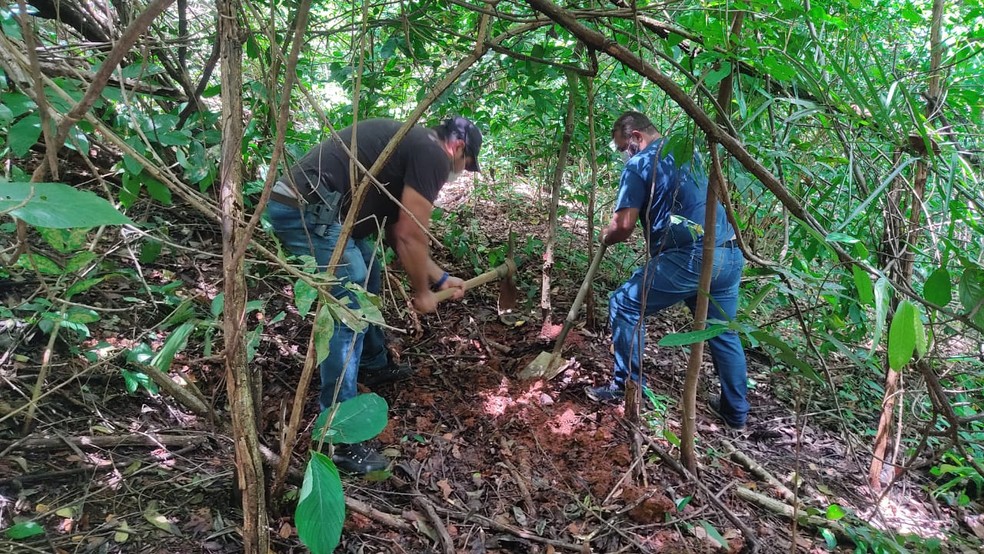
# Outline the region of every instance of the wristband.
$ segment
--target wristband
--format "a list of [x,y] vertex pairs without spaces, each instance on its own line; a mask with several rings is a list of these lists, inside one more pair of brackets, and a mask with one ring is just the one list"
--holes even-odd
[[449,279],[449,275],[445,270],[439,280],[434,283],[431,288],[434,292],[435,291],[439,290],[442,285]]

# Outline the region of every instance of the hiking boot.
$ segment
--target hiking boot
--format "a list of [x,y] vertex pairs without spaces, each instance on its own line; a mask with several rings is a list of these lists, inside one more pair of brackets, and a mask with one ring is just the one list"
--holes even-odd
[[385,470],[389,465],[389,460],[365,442],[350,444],[336,444],[332,460],[341,471],[352,474],[364,475],[371,472]]
[[601,403],[616,403],[624,400],[625,393],[624,388],[618,386],[611,382],[610,384],[597,387],[585,387],[586,396],[593,401]]
[[409,363],[393,363],[391,359],[388,364],[380,368],[360,368],[358,378],[358,382],[370,388],[385,384],[404,380],[412,376],[414,372]]
[[708,399],[708,405],[710,409],[725,425],[729,429],[735,431],[743,431],[745,428],[745,423],[738,424],[734,424],[731,422],[722,414],[720,402],[720,397],[716,396]]

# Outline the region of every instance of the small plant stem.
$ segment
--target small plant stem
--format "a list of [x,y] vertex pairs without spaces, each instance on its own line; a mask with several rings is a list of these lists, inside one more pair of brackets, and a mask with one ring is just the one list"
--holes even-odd
[[[46,378],[49,369],[53,347],[61,325],[61,319],[60,319],[55,321],[53,328],[50,335],[42,357],[42,364],[39,372],[38,377],[32,392],[32,396],[25,415],[25,419],[23,429],[23,434],[27,435],[30,431],[42,386]],[[65,309],[59,313],[62,319],[65,315]]]

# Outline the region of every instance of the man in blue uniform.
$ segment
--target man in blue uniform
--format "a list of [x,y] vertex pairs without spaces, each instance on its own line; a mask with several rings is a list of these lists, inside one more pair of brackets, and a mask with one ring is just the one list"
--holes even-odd
[[[694,310],[702,261],[703,231],[708,181],[697,157],[679,167],[666,149],[666,141],[643,113],[629,111],[621,115],[613,125],[612,138],[617,149],[627,161],[622,173],[612,222],[602,230],[601,240],[609,246],[629,239],[638,220],[644,230],[649,251],[649,261],[611,294],[609,308],[614,350],[614,375],[610,384],[586,389],[591,400],[606,402],[623,400],[627,379],[643,384],[641,369],[645,333],[644,318],[681,301]],[[708,341],[712,359],[721,383],[722,395],[710,401],[711,408],[732,429],[744,428],[749,408],[747,400],[747,368],[744,352],[737,333],[730,330]],[[717,209],[716,247],[707,318],[725,321],[734,320],[737,310],[740,278],[744,264],[743,256],[736,243],[734,230],[727,220],[725,210],[719,205]]]
[[[428,226],[434,202],[441,188],[463,170],[479,171],[477,157],[483,139],[480,131],[465,117],[453,117],[434,128],[414,126],[401,141],[376,178],[384,187],[370,186],[338,267],[332,269],[341,282],[330,291],[337,299],[355,304],[355,294],[343,285],[356,284],[375,294],[380,291],[381,279],[378,257],[368,236],[383,231],[408,276],[413,290],[413,307],[422,314],[436,311],[435,291],[456,288],[455,299],[464,295],[463,280],[449,275],[430,258],[428,238],[419,225]],[[266,214],[282,244],[295,255],[312,255],[324,271],[341,233],[343,222],[351,205],[350,158],[347,148],[351,146],[353,127],[348,127],[311,150],[275,182]],[[371,386],[406,378],[410,368],[392,363],[385,347],[383,331],[375,325],[360,332],[341,324],[335,326],[327,357],[320,365],[321,388],[319,401],[323,410],[332,405],[338,385],[338,403],[357,395],[357,381]],[[389,119],[369,119],[357,123],[358,160],[366,169],[371,167],[403,123]],[[366,473],[387,468],[388,460],[365,443],[336,445],[333,458],[338,468],[351,473]],[[359,182],[364,174],[358,171]]]

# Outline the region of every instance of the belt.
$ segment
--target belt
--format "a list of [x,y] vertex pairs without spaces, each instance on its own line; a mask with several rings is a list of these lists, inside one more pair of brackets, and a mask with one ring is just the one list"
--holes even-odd
[[272,200],[285,205],[299,209],[301,206],[299,202],[296,198],[291,197],[275,192],[270,192],[270,200]]
[[734,238],[718,246],[718,248],[736,248],[739,246],[738,243],[737,238]]

